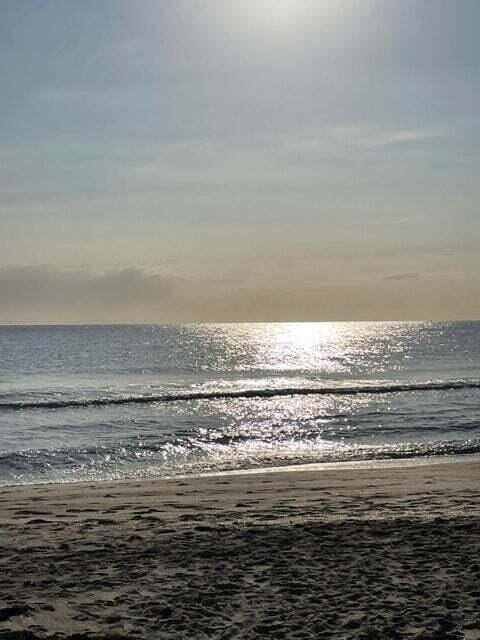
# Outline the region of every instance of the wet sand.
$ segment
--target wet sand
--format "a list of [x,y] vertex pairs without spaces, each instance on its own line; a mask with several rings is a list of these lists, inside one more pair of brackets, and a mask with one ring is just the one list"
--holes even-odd
[[45,486],[0,489],[0,638],[31,640],[39,638],[99,639],[140,638],[199,639],[308,638],[377,639],[400,638],[453,638],[480,639],[480,461],[398,468],[289,472],[153,481]]

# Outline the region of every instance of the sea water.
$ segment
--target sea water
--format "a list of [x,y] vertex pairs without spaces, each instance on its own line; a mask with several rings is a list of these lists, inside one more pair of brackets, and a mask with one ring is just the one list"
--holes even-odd
[[401,459],[480,453],[480,322],[447,323],[417,322],[352,323],[274,323],[143,326],[0,326],[0,485],[14,484],[155,477],[322,462]]

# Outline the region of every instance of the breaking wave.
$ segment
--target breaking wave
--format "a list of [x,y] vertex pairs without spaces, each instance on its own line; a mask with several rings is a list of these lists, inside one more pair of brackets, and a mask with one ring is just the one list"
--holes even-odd
[[82,407],[92,407],[116,405],[162,403],[202,400],[212,400],[252,398],[271,398],[285,396],[337,395],[346,396],[365,394],[386,394],[412,392],[461,390],[470,389],[480,389],[480,380],[451,380],[449,381],[437,381],[406,383],[369,384],[342,386],[274,388],[229,390],[197,391],[190,391],[178,393],[145,395],[125,395],[118,397],[98,397],[75,399],[53,399],[29,401],[14,401],[0,402],[0,410],[45,409],[56,409]]

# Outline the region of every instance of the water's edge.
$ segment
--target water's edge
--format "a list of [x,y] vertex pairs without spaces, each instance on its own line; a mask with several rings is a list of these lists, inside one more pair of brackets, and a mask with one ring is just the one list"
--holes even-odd
[[180,480],[191,480],[214,477],[236,477],[248,475],[262,475],[281,473],[309,472],[320,471],[326,472],[337,471],[349,471],[368,470],[372,471],[385,469],[406,468],[412,468],[424,466],[435,466],[449,464],[461,464],[480,463],[480,454],[467,454],[463,455],[452,455],[395,459],[344,461],[298,464],[228,470],[212,472],[159,476],[154,478],[146,476],[137,476],[133,478],[110,479],[50,481],[15,484],[15,483],[0,485],[0,493],[6,489],[33,489],[37,487],[91,486],[107,486],[120,484],[139,483],[161,483],[165,481]]

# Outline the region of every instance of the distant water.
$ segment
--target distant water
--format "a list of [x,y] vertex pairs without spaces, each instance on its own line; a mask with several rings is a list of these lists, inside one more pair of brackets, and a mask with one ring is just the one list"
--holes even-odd
[[480,453],[480,322],[456,323],[321,323],[148,326],[0,326],[0,484],[148,477],[317,462],[367,460]]

